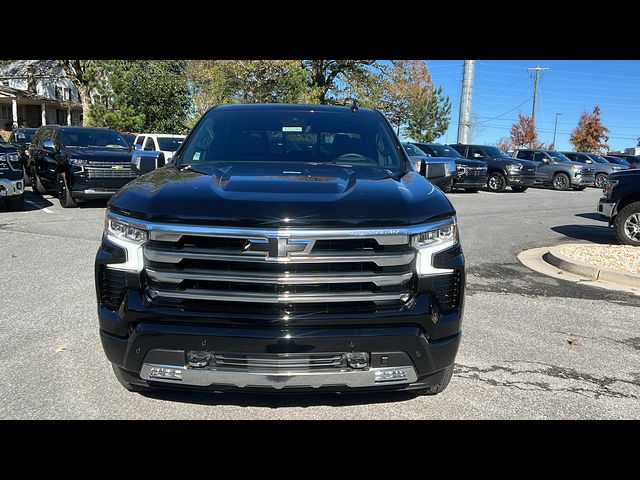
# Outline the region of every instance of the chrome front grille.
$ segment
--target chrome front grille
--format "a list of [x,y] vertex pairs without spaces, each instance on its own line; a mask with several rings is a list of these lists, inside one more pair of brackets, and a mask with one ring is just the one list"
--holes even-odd
[[100,178],[101,179],[108,178],[106,179],[119,178],[135,178],[136,174],[131,170],[131,166],[128,164],[121,165],[118,164],[105,167],[88,166],[84,167],[87,178],[92,179]]
[[188,232],[152,231],[150,239],[144,248],[145,270],[148,282],[147,293],[154,303],[177,305],[189,309],[207,306],[214,311],[230,304],[239,312],[285,313],[344,311],[402,307],[409,299],[413,290],[415,252],[409,243],[409,235],[379,234],[376,230],[367,236],[348,236],[349,232],[329,233],[321,231],[306,233],[300,229],[293,233],[285,231],[260,234],[255,230],[242,234],[199,233],[195,235]]

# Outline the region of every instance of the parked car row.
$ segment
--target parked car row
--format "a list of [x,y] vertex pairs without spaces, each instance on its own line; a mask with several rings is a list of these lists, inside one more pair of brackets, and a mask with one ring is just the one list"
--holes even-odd
[[511,156],[496,146],[461,144],[443,145],[439,144],[403,143],[407,152],[416,163],[416,168],[423,159],[427,165],[434,165],[437,172],[443,170],[436,166],[448,160],[454,160],[457,169],[449,178],[436,175],[433,179],[427,167],[426,177],[445,191],[453,189],[463,189],[470,192],[476,192],[483,187],[493,192],[502,192],[508,187],[517,192],[524,192],[533,185],[552,187],[557,190],[583,190],[589,186],[605,188],[609,175],[617,172],[640,167],[618,156],[603,156],[587,152],[561,152],[554,150],[530,149],[516,149]]

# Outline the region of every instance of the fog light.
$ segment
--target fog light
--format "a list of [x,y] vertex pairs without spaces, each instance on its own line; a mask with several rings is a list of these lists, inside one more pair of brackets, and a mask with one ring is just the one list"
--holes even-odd
[[369,354],[365,352],[349,352],[346,356],[347,364],[350,368],[359,369],[368,367],[369,363]]
[[206,351],[189,351],[187,354],[187,359],[189,366],[193,367],[198,368],[204,367],[208,365],[211,359],[211,354]]
[[179,369],[164,367],[153,367],[150,369],[149,376],[151,378],[159,378],[177,380],[182,380],[181,373],[183,372]]
[[387,382],[402,381],[407,380],[407,374],[405,370],[399,369],[390,369],[386,370],[380,370],[375,372],[375,383],[383,382]]

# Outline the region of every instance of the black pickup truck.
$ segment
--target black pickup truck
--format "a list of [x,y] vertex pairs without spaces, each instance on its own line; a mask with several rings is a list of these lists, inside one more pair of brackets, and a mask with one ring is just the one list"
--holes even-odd
[[515,192],[524,192],[535,183],[536,175],[536,164],[530,161],[513,158],[496,146],[457,144],[449,145],[457,150],[463,157],[477,160],[481,160],[487,163],[488,171],[487,188],[494,192],[503,192],[508,185]]
[[51,191],[57,195],[63,208],[76,207],[79,200],[111,197],[120,188],[136,176],[131,167],[131,159],[133,148],[117,131],[109,128],[97,128],[70,126],[48,125],[39,128],[32,140],[29,150],[30,167],[28,171],[31,181],[33,193],[41,195]]
[[629,245],[640,246],[640,170],[635,169],[614,173],[609,176],[607,184],[604,190],[604,196],[600,199],[597,211],[609,219],[609,225],[614,227],[618,239],[621,243]]
[[453,184],[453,188],[462,189],[470,193],[477,193],[479,189],[486,186],[488,173],[487,165],[484,161],[472,160],[464,158],[458,151],[448,145],[434,144],[414,143],[415,146],[425,153],[434,157],[450,159],[455,162],[456,168],[456,175]]
[[[385,117],[378,111],[354,107],[257,104],[217,106],[203,115],[169,163],[135,179],[111,198],[107,208],[104,235],[94,264],[101,342],[118,380],[126,389],[180,388],[216,391],[231,389],[256,392],[345,391],[411,389],[424,394],[437,394],[449,384],[460,340],[464,299],[465,269],[454,208],[443,192],[419,175]],[[147,170],[144,151],[134,152],[134,170]]]

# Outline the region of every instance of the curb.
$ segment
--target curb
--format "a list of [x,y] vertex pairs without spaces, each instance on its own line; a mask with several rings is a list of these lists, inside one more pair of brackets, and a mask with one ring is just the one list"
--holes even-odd
[[[559,251],[561,247],[551,247],[548,252],[543,255],[543,259],[548,263],[560,269],[564,270],[592,281],[598,280],[630,287],[640,288],[640,275],[623,272],[603,267],[599,267],[574,260],[562,255]],[[571,245],[562,245],[563,248]]]

